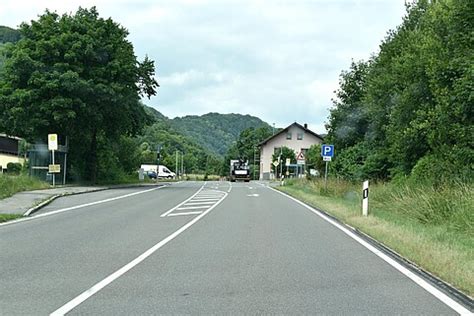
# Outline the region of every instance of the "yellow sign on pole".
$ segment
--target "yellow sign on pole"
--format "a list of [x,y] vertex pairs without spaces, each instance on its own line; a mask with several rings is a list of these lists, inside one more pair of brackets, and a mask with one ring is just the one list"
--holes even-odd
[[48,172],[51,173],[58,173],[62,172],[60,170],[60,165],[58,164],[50,164],[48,167]]
[[57,134],[48,134],[48,149],[51,150],[58,150],[58,139]]

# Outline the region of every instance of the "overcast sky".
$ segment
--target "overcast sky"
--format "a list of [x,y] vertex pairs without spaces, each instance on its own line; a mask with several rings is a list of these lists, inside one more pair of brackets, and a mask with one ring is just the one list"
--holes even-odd
[[169,117],[213,112],[251,114],[279,127],[283,127],[294,122],[308,123],[310,128],[319,133],[325,133],[324,123],[327,119],[334,91],[337,87],[340,71],[348,68],[352,60],[368,59],[375,52],[388,30],[400,24],[405,11],[404,0],[358,0],[262,1],[186,0],[164,1],[142,0],[47,0],[0,0],[0,25],[16,27],[22,22],[34,19],[47,8],[58,13],[75,12],[79,6],[86,7],[96,6],[102,17],[111,17],[130,31],[129,39],[134,45],[136,54],[141,59],[147,54],[156,62],[158,82],[161,86],[156,97],[144,101]]

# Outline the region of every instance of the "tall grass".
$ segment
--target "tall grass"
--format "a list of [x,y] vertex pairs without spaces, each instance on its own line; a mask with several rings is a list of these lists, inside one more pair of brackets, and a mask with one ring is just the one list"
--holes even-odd
[[469,234],[474,234],[474,186],[469,184],[459,182],[444,185],[439,187],[427,184],[416,184],[410,183],[399,185],[395,185],[385,184],[377,185],[373,188],[371,197],[376,208],[382,208],[386,211],[399,213],[427,225],[441,226],[446,226],[450,229]]
[[[423,224],[435,226],[439,225],[446,226],[450,229],[469,234],[474,234],[474,185],[460,182],[451,183],[440,186],[436,186],[428,184],[419,184],[408,181],[402,183],[370,183],[370,209],[373,214],[382,216],[395,213],[408,219],[415,220]],[[289,180],[286,185],[295,187],[306,192],[312,192],[323,196],[340,198],[354,203],[353,211],[360,212],[362,185],[339,179],[328,179],[327,188],[321,178],[315,180]]]
[[22,174],[18,175],[9,175],[0,173],[0,199],[8,197],[18,192],[30,190],[49,188],[51,186],[47,183],[39,180],[33,177],[31,177]]

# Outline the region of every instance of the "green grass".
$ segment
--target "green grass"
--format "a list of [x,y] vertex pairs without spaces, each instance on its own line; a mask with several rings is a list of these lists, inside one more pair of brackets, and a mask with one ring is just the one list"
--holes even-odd
[[206,176],[203,174],[187,174],[185,178],[186,180],[191,181],[219,181],[221,177],[218,175],[207,175],[207,179]]
[[307,203],[323,210],[335,216],[344,222],[366,233],[420,266],[473,297],[474,291],[474,185],[459,183],[436,188],[432,186],[409,183],[394,184],[390,183],[371,184],[369,198],[369,216],[366,218],[361,215],[361,184],[356,185],[340,180],[330,180],[326,191],[323,181],[291,180],[279,189]]
[[11,196],[18,192],[32,190],[49,188],[51,186],[47,183],[39,180],[33,177],[30,177],[26,175],[12,175],[0,174],[0,200]]
[[16,219],[22,217],[22,215],[20,214],[0,214],[0,223]]

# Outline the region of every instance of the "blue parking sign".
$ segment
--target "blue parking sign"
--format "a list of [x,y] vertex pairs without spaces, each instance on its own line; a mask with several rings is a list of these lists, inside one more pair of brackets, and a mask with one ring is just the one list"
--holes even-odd
[[334,155],[334,145],[327,145],[323,144],[321,147],[321,156],[324,157],[333,157]]

